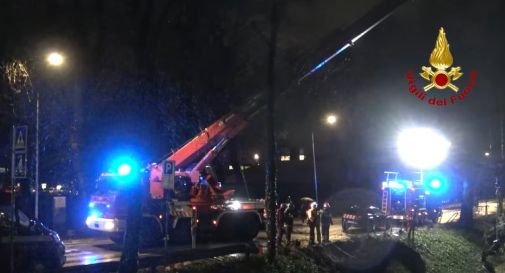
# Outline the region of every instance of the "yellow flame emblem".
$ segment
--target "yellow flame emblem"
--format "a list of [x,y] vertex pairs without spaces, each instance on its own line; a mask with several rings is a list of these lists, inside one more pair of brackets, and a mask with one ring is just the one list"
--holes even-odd
[[438,70],[432,71],[431,67],[423,66],[421,76],[425,79],[432,82],[425,86],[423,90],[427,91],[434,87],[438,89],[444,89],[448,87],[455,92],[458,92],[458,87],[451,83],[463,75],[461,71],[461,67],[452,67],[450,71],[446,73],[446,69],[450,67],[453,63],[453,58],[449,48],[449,44],[446,37],[443,27],[441,27],[439,31],[436,43],[429,60],[430,64]]

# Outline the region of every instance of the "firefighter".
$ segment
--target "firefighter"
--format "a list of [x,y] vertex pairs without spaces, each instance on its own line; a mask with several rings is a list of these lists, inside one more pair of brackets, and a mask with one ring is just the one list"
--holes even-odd
[[288,197],[288,201],[287,206],[284,212],[284,220],[285,224],[284,226],[285,228],[287,245],[291,244],[291,236],[293,229],[294,220],[296,212],[295,206],[292,202],[290,197]]
[[285,222],[284,213],[286,209],[286,204],[284,203],[282,203],[279,207],[276,212],[277,228],[277,245],[279,245],[280,246],[282,242],[282,238],[285,232],[284,227]]
[[323,210],[321,216],[321,225],[322,229],[323,243],[329,243],[329,235],[330,225],[333,225],[332,216],[331,212],[330,211],[330,206],[328,202],[323,203]]
[[311,205],[309,210],[307,210],[307,218],[308,216],[307,222],[309,226],[310,232],[309,245],[314,245],[315,241],[315,235],[317,235],[317,240],[319,244],[321,243],[321,239],[320,220],[320,213],[318,209],[318,206],[316,202],[313,202]]

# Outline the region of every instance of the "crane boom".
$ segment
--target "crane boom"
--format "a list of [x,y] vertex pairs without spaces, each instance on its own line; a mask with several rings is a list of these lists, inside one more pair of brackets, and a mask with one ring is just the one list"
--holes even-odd
[[[197,135],[164,159],[175,161],[176,175],[189,177],[192,183],[198,183],[200,174],[206,166],[216,157],[218,152],[226,145],[227,141],[236,135],[247,126],[249,118],[255,115],[263,109],[265,105],[265,100],[262,94],[254,96],[240,111],[233,112],[222,117],[203,130]],[[344,38],[345,44],[321,62],[299,78],[292,82],[299,84],[306,78],[314,73],[342,52],[354,45],[354,43],[393,14],[406,0],[384,0],[352,24],[345,33],[338,33]],[[162,194],[161,180],[162,166],[159,164],[151,167],[150,183],[157,186],[151,185],[151,196]],[[318,50],[326,54],[328,47],[326,42]],[[289,85],[280,95],[286,94],[293,85]],[[157,193],[153,195],[153,190]]]

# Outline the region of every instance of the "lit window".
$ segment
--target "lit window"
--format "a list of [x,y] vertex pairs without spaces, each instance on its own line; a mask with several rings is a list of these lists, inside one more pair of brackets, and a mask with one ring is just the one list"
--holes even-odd
[[233,170],[234,169],[232,165],[229,165],[228,168],[229,170]]
[[288,155],[284,155],[282,156],[281,156],[280,160],[283,161],[290,161],[290,156]]
[[299,156],[299,160],[301,161],[305,160],[305,155],[301,154]]
[[241,170],[246,170],[250,168],[252,166],[248,165],[242,165],[241,167],[240,165]]

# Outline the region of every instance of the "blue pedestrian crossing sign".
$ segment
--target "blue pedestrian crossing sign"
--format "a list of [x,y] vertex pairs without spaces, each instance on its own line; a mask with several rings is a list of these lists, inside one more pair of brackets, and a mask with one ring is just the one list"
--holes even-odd
[[12,152],[12,163],[11,170],[13,170],[15,179],[22,179],[27,177],[27,145],[28,145],[27,141],[28,127],[24,125],[20,126],[14,126],[13,129]]
[[171,160],[164,160],[162,165],[163,167],[162,178],[163,184],[163,188],[168,190],[172,189],[173,190],[174,189],[175,175],[175,161]]
[[26,152],[27,144],[27,130],[28,132],[27,126],[15,126],[14,129],[14,149],[17,151],[21,150],[25,150]]
[[27,162],[26,153],[17,153],[15,154],[14,163],[14,177],[17,178],[26,178],[27,176]]

